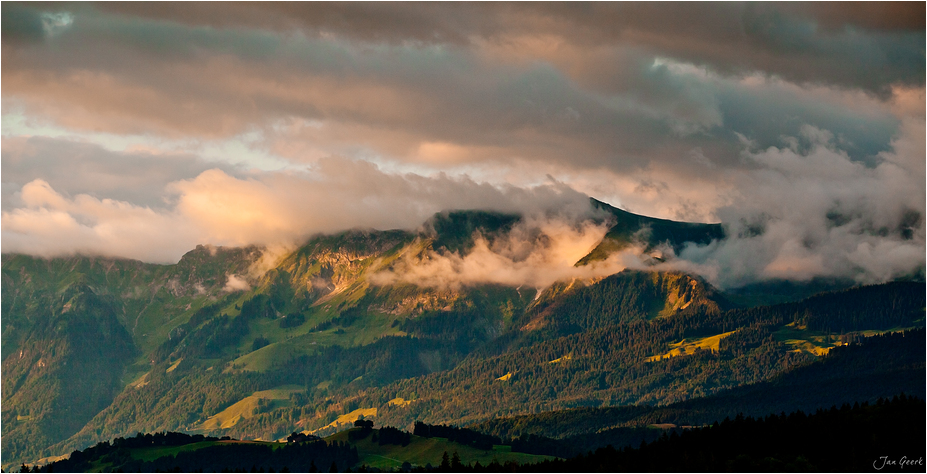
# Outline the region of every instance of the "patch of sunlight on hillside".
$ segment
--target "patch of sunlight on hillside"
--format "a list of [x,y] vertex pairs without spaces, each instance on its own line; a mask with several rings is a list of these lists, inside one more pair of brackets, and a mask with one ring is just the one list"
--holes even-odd
[[33,467],[44,466],[48,464],[69,458],[70,454],[63,454],[65,455],[60,455],[45,457],[38,460],[33,463],[23,463],[28,467]]
[[737,331],[730,332],[693,340],[685,339],[679,342],[669,345],[673,348],[669,352],[662,354],[653,356],[646,359],[647,362],[654,362],[669,358],[693,353],[696,349],[718,351],[721,340]]
[[377,416],[377,408],[360,408],[348,413],[340,416],[331,423],[321,428],[309,432],[308,434],[314,434],[330,428],[338,428],[345,425],[352,426],[355,421],[361,418],[362,415],[364,419],[366,419]]
[[571,355],[567,355],[557,359],[549,361],[549,364],[553,364],[568,361],[572,359]]
[[179,365],[182,362],[183,358],[180,358],[169,367],[166,371],[166,373],[170,373],[174,371]]
[[222,411],[210,417],[199,425],[197,429],[209,431],[229,428],[233,426],[243,419],[247,419],[253,416],[254,409],[258,407],[260,399],[264,399],[269,401],[273,401],[275,408],[286,406],[290,403],[290,394],[301,391],[302,387],[292,385],[288,385],[269,390],[258,391],[226,408]]
[[146,372],[128,385],[136,389],[146,386],[149,382],[148,378],[150,373]]
[[311,305],[320,308],[327,313],[333,315],[339,312],[337,308],[340,306],[349,306],[360,300],[367,292],[369,286],[364,269],[359,270],[360,276],[356,279],[346,281],[339,284],[329,293],[322,296]]
[[496,378],[496,380],[501,381],[505,381],[509,380],[512,376],[513,374],[510,372],[498,378]]
[[810,341],[790,339],[789,340],[782,341],[791,348],[790,352],[794,352],[799,353],[804,352],[813,354],[817,356],[821,356],[825,355],[834,347],[841,345],[838,341],[834,346],[826,347],[822,346]]
[[859,336],[870,337],[876,335],[904,331],[913,329],[917,326],[903,327],[897,327],[881,330],[860,330],[845,334],[828,333],[811,330],[794,322],[786,325],[773,332],[773,337],[778,341],[790,347],[790,351],[798,353],[802,352],[820,356],[827,354],[832,349],[846,344],[841,341],[841,336],[853,334]]
[[800,353],[802,352],[820,356],[827,354],[832,348],[843,344],[837,335],[831,335],[809,330],[804,326],[799,325],[793,322],[773,332],[773,337],[778,341],[790,347],[790,351]]
[[401,406],[399,407],[408,406],[413,401],[409,400],[406,400],[400,397],[398,397],[389,401],[388,404],[391,406]]

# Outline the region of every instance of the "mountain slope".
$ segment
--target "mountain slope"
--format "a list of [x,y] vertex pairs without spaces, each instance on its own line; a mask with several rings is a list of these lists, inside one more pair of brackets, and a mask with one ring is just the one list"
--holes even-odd
[[120,388],[119,382],[126,364],[137,352],[128,333],[119,321],[112,301],[97,295],[87,286],[77,283],[66,288],[55,297],[46,298],[22,314],[24,319],[41,321],[19,331],[16,345],[19,349],[3,359],[3,451],[36,456],[40,449],[66,438],[79,429],[99,411],[109,405]]
[[[627,271],[602,278],[570,279],[541,289],[479,282],[450,285],[382,276],[414,268],[418,262],[464,257],[478,245],[508,242],[524,221],[518,216],[480,211],[439,213],[417,232],[358,230],[313,237],[297,249],[281,254],[253,247],[238,249],[199,246],[174,265],[152,265],[125,260],[82,257],[51,259],[3,255],[3,406],[5,463],[65,453],[125,434],[171,430],[273,440],[295,431],[333,432],[361,412],[399,427],[419,419],[433,423],[478,421],[493,417],[578,406],[676,402],[767,379],[790,366],[810,361],[837,344],[836,334],[923,324],[923,284],[911,283],[855,290],[789,306],[735,309],[728,297],[696,277],[679,273]],[[697,243],[719,236],[720,226],[657,221],[614,211],[616,236],[625,230],[657,229],[648,245],[685,245],[685,238]],[[83,370],[100,374],[103,383],[86,385],[80,407],[71,406],[57,385],[73,372],[52,373],[37,366],[39,352],[19,362],[16,355],[34,341],[51,348],[60,368],[87,360]],[[61,299],[70,290],[95,303],[70,306],[93,308],[80,326],[108,345],[86,356],[61,333],[49,332],[70,300]],[[236,415],[218,424],[205,422],[235,405]],[[40,418],[31,418],[35,399],[49,406]],[[52,426],[48,421],[67,417],[70,422]]]
[[[496,355],[486,355],[480,349],[450,369],[374,387],[365,383],[307,390],[307,396],[317,404],[317,410],[291,418],[294,414],[283,411],[252,418],[229,431],[239,436],[260,433],[268,427],[298,425],[310,428],[322,426],[336,416],[355,408],[374,409],[379,422],[403,427],[411,421],[468,423],[494,417],[577,406],[671,403],[769,379],[782,371],[818,358],[818,353],[794,349],[790,341],[779,341],[774,334],[781,328],[791,328],[797,323],[812,324],[830,316],[853,324],[842,340],[833,333],[825,338],[833,348],[856,337],[852,332],[865,328],[884,330],[901,325],[923,325],[923,283],[895,283],[818,296],[799,303],[710,313],[701,312],[681,313],[669,318],[623,323],[541,341]],[[715,336],[717,345],[710,350],[697,350],[656,361],[653,356],[667,353],[681,341],[701,341]],[[314,374],[331,362],[304,358],[282,366],[284,373]],[[818,338],[813,330],[802,329],[794,337]],[[881,367],[875,371],[891,378],[900,375]],[[408,350],[415,354],[416,341],[410,339]],[[834,308],[839,301],[848,301],[848,306]],[[854,304],[863,298],[872,303],[868,305]]]
[[[605,439],[610,429],[623,430],[655,424],[696,425],[707,424],[740,414],[754,416],[798,410],[813,411],[820,408],[865,402],[874,403],[880,398],[890,398],[902,392],[923,399],[927,394],[925,387],[923,350],[927,341],[924,330],[920,329],[862,338],[856,343],[835,348],[822,358],[792,367],[770,379],[722,391],[710,396],[692,399],[661,406],[642,405],[601,408],[579,408],[506,418],[498,418],[470,426],[474,430],[505,439],[530,435],[554,438],[572,438],[587,450],[608,444]],[[640,442],[639,438],[627,444],[635,448]],[[589,443],[597,436],[603,444]],[[626,446],[615,444],[616,449]]]

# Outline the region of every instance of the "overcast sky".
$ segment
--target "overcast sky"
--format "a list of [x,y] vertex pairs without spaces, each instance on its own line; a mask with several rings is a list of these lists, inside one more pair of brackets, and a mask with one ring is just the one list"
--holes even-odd
[[723,244],[682,253],[688,267],[720,282],[737,278],[848,276],[865,281],[885,280],[924,263],[925,158],[925,3],[433,3],[20,3],[2,2],[2,250],[46,255],[85,252],[172,263],[198,243],[221,245],[272,244],[355,227],[414,228],[436,211],[463,207],[528,212],[584,206],[587,195],[637,213],[671,219],[725,223],[732,238]]

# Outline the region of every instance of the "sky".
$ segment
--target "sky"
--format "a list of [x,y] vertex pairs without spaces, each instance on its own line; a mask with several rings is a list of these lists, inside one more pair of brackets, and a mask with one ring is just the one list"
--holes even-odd
[[[540,228],[553,229],[587,211],[588,196],[649,217],[725,224],[727,240],[680,251],[673,268],[695,272],[722,286],[765,279],[807,280],[816,277],[847,277],[863,282],[886,281],[925,266],[925,3],[905,3],[268,3],[22,3],[2,2],[2,250],[46,256],[85,253],[171,264],[197,245],[291,245],[311,235],[355,228],[414,229],[436,212],[452,209],[484,209],[548,216]],[[593,234],[573,229],[582,242]]]

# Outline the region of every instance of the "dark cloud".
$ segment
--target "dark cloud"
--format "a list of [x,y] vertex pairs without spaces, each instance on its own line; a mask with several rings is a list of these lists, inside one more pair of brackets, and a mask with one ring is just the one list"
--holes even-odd
[[312,35],[334,34],[362,41],[397,43],[412,41],[428,43],[468,43],[473,35],[493,36],[502,32],[510,26],[494,15],[494,7],[473,3],[398,2],[386,3],[318,2],[218,2],[211,4],[199,2],[102,2],[94,6],[101,10],[126,15],[170,21],[193,26],[202,25],[218,28],[252,28],[285,31],[299,30]]
[[[672,72],[645,48],[610,48],[587,55],[573,47],[535,62],[506,61],[507,49],[498,59],[471,48],[410,45],[373,47],[315,38],[277,36],[263,31],[184,26],[175,22],[146,22],[138,17],[97,17],[78,10],[73,24],[57,38],[55,49],[35,49],[14,68],[4,69],[5,96],[25,97],[33,113],[48,114],[69,126],[137,133],[153,131],[172,135],[230,136],[289,117],[357,123],[380,129],[415,130],[408,148],[420,142],[445,142],[464,147],[505,148],[509,156],[558,161],[568,155],[573,165],[633,169],[656,159],[677,159],[697,147],[718,163],[737,164],[737,141],[732,130],[772,145],[780,135],[793,135],[804,122],[840,133],[854,124],[842,124],[842,111],[824,103],[775,98],[725,97],[724,83]],[[886,148],[891,132],[884,124],[874,128],[853,130],[854,154],[871,155]]]
[[[724,129],[748,137],[760,148],[783,145],[784,137],[799,137],[803,127],[810,125],[833,133],[836,137],[835,145],[856,160],[872,164],[877,161],[877,154],[891,149],[891,140],[897,132],[900,120],[887,109],[855,107],[848,107],[844,104],[813,99],[810,94],[791,94],[783,84],[773,84],[766,88],[748,87],[721,87],[718,92],[719,109],[725,120]],[[807,148],[808,144],[799,140],[799,145]]]
[[784,12],[809,16],[822,27],[835,30],[849,27],[862,29],[882,31],[923,31],[925,27],[925,17],[927,17],[927,4],[919,2],[895,1],[891,2],[871,1],[859,2],[781,2],[774,5]]
[[740,64],[731,64],[745,69],[752,67],[795,81],[830,84],[846,87],[860,87],[885,96],[890,95],[890,87],[895,84],[918,85],[924,82],[924,30],[914,31],[910,30],[866,32],[849,28],[830,30],[819,28],[816,22],[787,16],[776,8],[763,4],[749,4],[744,16],[744,30],[748,40],[759,46],[755,55],[745,56]]
[[585,45],[634,44],[650,49],[654,54],[705,64],[728,74],[758,70],[793,80],[836,84],[847,87],[861,87],[884,94],[893,83],[916,84],[924,83],[924,5],[918,2],[772,3],[629,2],[625,3],[533,3],[529,2],[486,4],[454,3],[262,3],[105,3],[97,4],[97,8],[131,16],[168,20],[190,25],[303,31],[311,35],[332,34],[357,41],[402,43],[413,42],[466,45],[478,40],[504,42],[519,36],[554,35],[567,42]]
[[15,45],[22,43],[33,43],[43,41],[45,34],[42,21],[39,11],[22,4],[11,2],[4,2],[0,8],[2,8],[2,20],[0,20],[0,38],[4,44],[8,46]]

